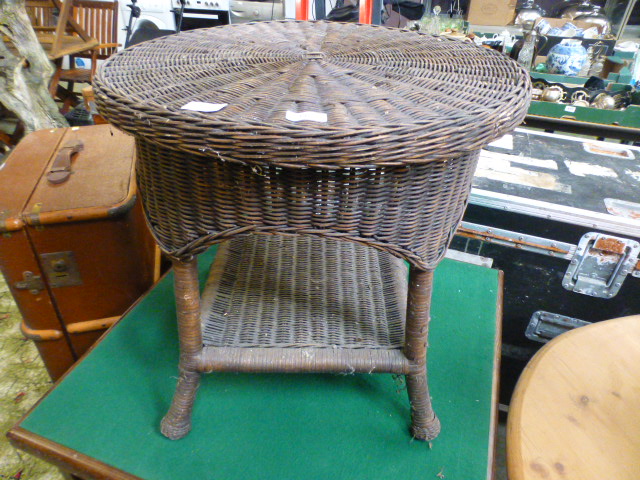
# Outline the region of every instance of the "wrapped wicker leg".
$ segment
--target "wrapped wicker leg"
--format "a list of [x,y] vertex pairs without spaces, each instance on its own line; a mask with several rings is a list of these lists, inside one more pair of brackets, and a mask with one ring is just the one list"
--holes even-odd
[[190,432],[191,428],[191,416],[196,394],[200,381],[200,373],[193,371],[182,371],[179,376],[171,407],[161,422],[161,433],[171,440],[176,440],[182,438]]
[[425,440],[430,440],[436,437],[440,431],[440,423],[432,408],[427,379],[426,356],[427,350],[433,275],[433,271],[420,271],[413,267],[410,273],[404,353],[411,363],[412,373],[406,375],[407,388],[411,405],[412,419],[411,433],[416,439]]
[[411,431],[412,436],[419,440],[429,441],[437,437],[441,429],[440,422],[432,408],[428,386],[426,365],[422,365],[417,369],[417,373],[410,374],[406,376],[406,381],[411,407],[412,420]]
[[180,344],[180,361],[179,365],[180,373],[171,407],[162,421],[161,430],[164,435],[171,439],[178,439],[183,437],[191,430],[191,415],[196,393],[200,380],[200,374],[197,367],[198,358],[202,350],[202,338],[200,326],[199,285],[198,283],[197,260],[187,262],[173,261],[174,275],[174,285]]

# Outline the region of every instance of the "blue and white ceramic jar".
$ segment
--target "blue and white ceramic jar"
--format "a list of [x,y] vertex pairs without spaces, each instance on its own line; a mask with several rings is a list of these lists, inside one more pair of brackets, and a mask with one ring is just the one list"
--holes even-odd
[[549,73],[561,74],[568,76],[576,76],[580,71],[582,67],[587,60],[587,50],[581,45],[581,40],[573,39],[565,39],[550,49],[548,54],[546,63]]

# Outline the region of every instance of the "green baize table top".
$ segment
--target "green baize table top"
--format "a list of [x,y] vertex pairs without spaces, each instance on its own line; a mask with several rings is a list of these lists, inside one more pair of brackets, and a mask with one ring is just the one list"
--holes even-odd
[[[161,280],[39,404],[18,426],[46,440],[46,445],[57,444],[138,477],[151,480],[202,479],[367,479],[422,479],[475,480],[489,478],[492,462],[496,399],[496,360],[499,343],[499,303],[501,287],[499,271],[445,259],[436,270],[428,358],[429,378],[434,407],[442,423],[442,434],[429,444],[411,439],[409,432],[410,408],[403,378],[389,374],[252,374],[214,373],[203,376],[193,415],[193,431],[185,438],[174,442],[160,435],[159,424],[170,403],[177,378],[178,346],[171,273]],[[199,266],[202,286],[215,253],[215,246],[200,257]],[[45,446],[36,449],[39,456],[51,454]]]

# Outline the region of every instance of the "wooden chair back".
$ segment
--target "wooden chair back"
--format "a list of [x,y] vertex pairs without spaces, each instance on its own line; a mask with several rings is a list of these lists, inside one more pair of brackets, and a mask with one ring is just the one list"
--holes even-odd
[[26,11],[31,21],[32,25],[36,31],[44,29],[53,30],[57,24],[57,17],[54,13],[55,5],[50,1],[27,1],[25,4]]
[[[117,22],[118,6],[118,1],[74,0],[73,18],[87,33],[91,37],[97,39],[102,47],[97,50],[97,58],[103,60],[114,54],[117,50],[118,20]],[[84,52],[74,55],[75,57],[92,58],[91,52]]]

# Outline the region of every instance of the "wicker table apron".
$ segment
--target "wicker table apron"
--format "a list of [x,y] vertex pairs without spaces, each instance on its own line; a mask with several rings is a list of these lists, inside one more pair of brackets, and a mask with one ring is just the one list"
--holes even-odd
[[[115,126],[136,136],[138,151],[137,177],[149,225],[163,251],[173,259],[180,345],[180,376],[172,405],[162,424],[162,432],[173,440],[187,434],[200,373],[225,370],[253,372],[389,372],[405,375],[412,413],[412,436],[432,440],[441,429],[432,408],[427,386],[426,353],[433,270],[442,257],[464,212],[480,148],[520,124],[528,108],[530,84],[528,74],[507,58],[495,52],[457,41],[388,28],[350,24],[284,21],[228,26],[192,31],[144,43],[112,57],[103,66],[94,84],[99,111]],[[201,299],[196,266],[197,256],[211,245],[227,240],[223,247]],[[406,274],[403,259],[410,263],[409,282]]]

